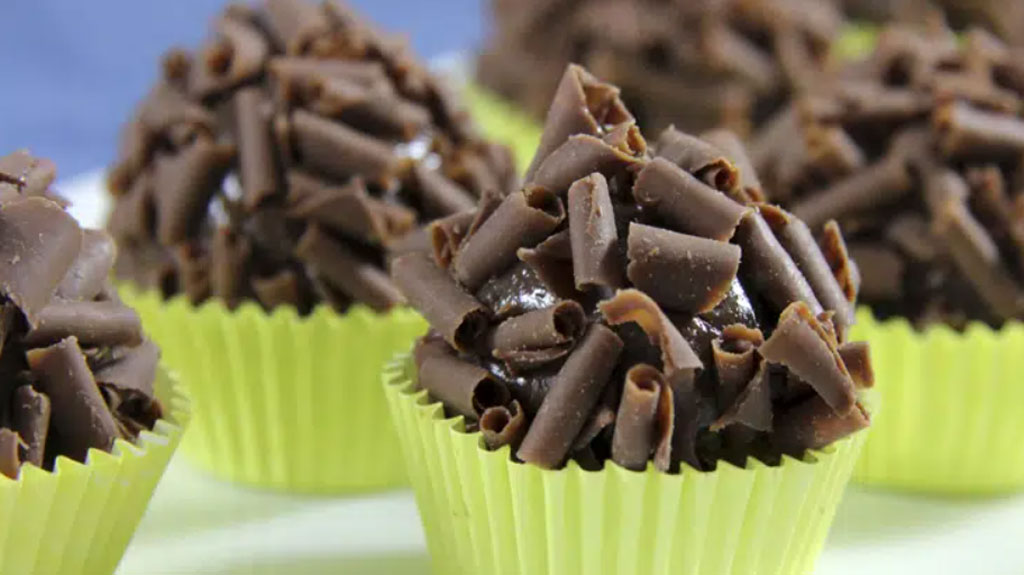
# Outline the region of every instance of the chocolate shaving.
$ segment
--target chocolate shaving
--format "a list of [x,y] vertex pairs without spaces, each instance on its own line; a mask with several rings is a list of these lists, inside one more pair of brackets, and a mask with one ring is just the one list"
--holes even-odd
[[874,387],[875,379],[874,370],[870,354],[870,348],[866,342],[845,342],[838,347],[838,352],[852,379],[858,389],[864,389]]
[[11,426],[24,444],[24,449],[21,453],[20,461],[43,467],[47,439],[51,416],[51,407],[49,397],[32,389],[30,385],[24,385],[18,387],[13,394],[11,409]]
[[451,408],[455,413],[474,419],[482,415],[487,409],[503,406],[509,402],[510,396],[508,389],[483,368],[465,362],[446,352],[443,346],[433,346],[420,351],[419,374],[419,384],[435,398]]
[[528,181],[531,185],[545,188],[563,196],[572,183],[580,178],[596,172],[607,175],[632,167],[643,165],[646,145],[636,126],[629,123],[619,127],[617,132],[612,132],[603,139],[588,135],[578,135],[570,137],[564,144],[551,153]]
[[627,372],[621,400],[619,405],[612,445],[612,460],[623,467],[637,471],[645,469],[655,447],[656,417],[663,388],[668,387],[659,371],[652,366],[641,364],[633,367]]
[[656,155],[666,159],[715,189],[725,192],[737,185],[740,177],[739,170],[720,150],[705,140],[681,132],[671,125],[659,137],[656,146]]
[[23,343],[30,347],[40,347],[54,344],[72,335],[76,336],[80,344],[87,346],[110,346],[123,345],[134,346],[142,343],[142,331],[141,320],[134,310],[117,302],[73,301],[57,301],[52,302],[39,312],[36,324],[24,337]]
[[819,449],[869,426],[870,422],[870,414],[859,403],[853,405],[852,409],[845,413],[837,413],[821,396],[814,396],[785,411],[775,418],[773,441],[782,452],[799,457],[807,450]]
[[[551,307],[532,311],[507,319],[496,327],[491,337],[492,356],[507,362],[511,369],[513,364],[522,364],[524,356],[533,357],[533,361],[527,361],[531,366],[543,364],[568,354],[568,347],[582,335],[586,323],[583,308],[575,301],[563,301]],[[537,353],[544,354],[540,358],[547,361],[537,361]]]
[[518,401],[513,400],[508,407],[504,406],[491,407],[485,410],[479,419],[479,425],[487,450],[497,450],[507,445],[514,451],[518,448],[527,429],[527,423],[525,415]]
[[738,228],[736,240],[743,250],[744,257],[741,262],[741,272],[747,277],[760,289],[766,298],[780,312],[794,302],[804,302],[815,315],[823,310],[809,283],[792,258],[781,244],[760,212],[749,212],[743,218]]
[[618,238],[615,221],[615,216],[606,179],[599,172],[577,181],[570,188],[568,194],[568,210],[574,280],[576,289],[583,290],[593,286],[620,287],[624,282],[622,266],[618,250]]
[[397,258],[392,262],[391,271],[395,283],[413,307],[420,311],[431,325],[442,333],[448,343],[460,351],[471,350],[486,328],[488,313],[482,304],[464,290],[425,254],[414,253]]
[[635,289],[618,290],[613,298],[600,302],[599,308],[606,321],[611,325],[618,325],[629,322],[634,322],[646,333],[651,343],[660,349],[664,373],[671,378],[678,373],[691,374],[703,368],[703,364],[676,327],[665,315],[655,301],[643,292]]
[[662,158],[655,158],[639,173],[633,191],[637,201],[646,208],[652,210],[675,231],[721,241],[729,241],[747,210],[728,199],[725,195],[710,187],[686,172]]

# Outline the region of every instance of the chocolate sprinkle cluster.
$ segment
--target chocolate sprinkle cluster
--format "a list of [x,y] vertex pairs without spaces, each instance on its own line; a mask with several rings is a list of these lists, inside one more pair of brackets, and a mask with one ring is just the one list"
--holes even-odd
[[1024,4],[1016,0],[842,0],[842,8],[850,17],[880,22],[889,22],[894,20],[914,24],[933,22],[937,18],[944,18],[957,30],[967,29],[973,26],[982,26],[1002,37],[1005,41],[1018,45],[1024,44]]
[[614,86],[600,81],[578,66],[568,67],[558,88],[525,187],[504,198],[482,202],[476,213],[440,219],[431,226],[434,254],[411,253],[393,260],[392,279],[433,328],[415,349],[420,384],[452,414],[465,416],[479,428],[489,449],[511,444],[517,460],[555,469],[571,458],[590,468],[610,459],[630,469],[643,469],[651,459],[660,471],[678,471],[681,464],[708,470],[721,458],[742,464],[751,455],[775,463],[781,454],[823,447],[868,425],[868,416],[856,397],[858,388],[870,386],[873,378],[866,344],[846,342],[856,298],[855,271],[834,221],[825,226],[826,242],[820,247],[803,221],[777,207],[760,202],[763,194],[735,135],[720,130],[700,139],[669,128],[650,150]]
[[230,307],[253,298],[269,309],[286,303],[305,313],[323,301],[341,311],[357,301],[383,312],[402,300],[383,270],[388,254],[417,248],[425,241],[420,222],[474,208],[480,195],[514,188],[515,172],[508,150],[480,139],[459,102],[409,53],[403,41],[379,33],[337,1],[313,4],[301,0],[268,0],[258,8],[232,4],[214,21],[212,38],[194,54],[174,49],[164,57],[162,77],[124,128],[119,162],[110,170],[109,185],[117,201],[108,227],[121,248],[116,276],[170,295],[183,293],[195,304],[216,296]]
[[744,133],[780,106],[790,90],[812,82],[816,71],[826,64],[830,43],[839,33],[843,18],[833,4],[820,0],[713,0],[707,1],[617,0],[492,0],[493,33],[477,65],[477,76],[484,85],[521,105],[539,118],[543,116],[565,66],[571,62],[582,64],[599,76],[622,87],[630,107],[644,130],[659,130],[673,123],[685,130],[701,130],[722,126]]
[[751,157],[774,201],[781,202],[812,227],[836,218],[849,238],[849,252],[862,271],[861,297],[878,315],[906,317],[920,327],[939,322],[962,328],[972,319],[996,326],[1024,315],[1024,62],[995,37],[978,29],[968,32],[961,43],[949,29],[925,31],[894,25],[882,33],[876,51],[864,61],[849,65],[834,81],[796,99],[764,128],[751,147]]
[[54,198],[59,198],[49,187],[55,176],[55,164],[20,151],[0,158],[0,374],[0,473],[15,479],[23,462],[51,470],[58,455],[84,462],[90,447],[110,451],[116,438],[132,440],[144,429],[152,429],[162,410],[153,393],[153,383],[160,350],[144,336],[137,313],[120,302],[108,279],[115,257],[114,241],[106,232],[82,229]]

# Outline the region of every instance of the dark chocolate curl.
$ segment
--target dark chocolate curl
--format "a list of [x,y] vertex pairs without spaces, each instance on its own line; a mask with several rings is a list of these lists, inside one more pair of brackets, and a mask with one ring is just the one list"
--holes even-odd
[[270,126],[270,119],[263,107],[265,103],[260,88],[251,87],[239,90],[235,94],[233,100],[237,137],[239,174],[246,207],[253,208],[261,204],[268,198],[276,194],[280,187],[276,160]]
[[802,302],[796,302],[787,307],[783,312],[774,332],[759,349],[759,353],[766,361],[786,367],[795,376],[811,385],[837,414],[848,414],[856,402],[855,385],[837,349],[837,343],[823,327],[807,305]]
[[327,34],[330,29],[330,22],[321,5],[305,0],[266,0],[265,4],[268,27],[280,46],[289,54],[301,54],[308,51],[314,40]]
[[839,346],[838,352],[858,389],[864,389],[873,387],[875,382],[874,370],[870,354],[870,348],[867,342],[859,341],[843,343]]
[[132,391],[140,393],[147,397],[153,398],[154,392],[153,387],[160,356],[160,349],[152,340],[146,339],[140,345],[124,350],[116,360],[103,365],[95,371],[95,380],[99,383],[117,388],[123,391]]
[[21,446],[21,442],[18,434],[11,430],[6,428],[0,428],[0,473],[11,479],[17,479],[19,473],[21,462],[20,456]]
[[623,343],[611,330],[600,324],[592,324],[580,343],[564,363],[535,417],[517,452],[518,459],[549,469],[559,467],[564,461],[574,440],[579,434],[607,384],[622,351]]
[[854,322],[854,307],[847,297],[835,276],[826,258],[807,225],[776,206],[764,205],[759,209],[773,232],[809,283],[823,308],[836,312],[833,318],[837,331],[845,335]]
[[528,266],[545,285],[560,298],[573,298],[578,295],[575,286],[570,233],[568,229],[550,236],[534,248],[520,248],[517,252],[517,257]]
[[303,235],[295,251],[296,256],[314,269],[315,273],[348,295],[378,311],[385,311],[396,305],[404,302],[402,295],[384,272],[372,263],[361,260],[343,245],[329,236],[316,225],[310,225]]
[[816,316],[823,310],[810,285],[793,260],[772,232],[770,227],[759,212],[750,212],[743,219],[737,231],[737,242],[742,248],[743,253],[742,264],[743,275],[751,280],[777,310],[782,310],[794,302],[805,302]]
[[743,204],[761,203],[766,201],[764,190],[748,154],[744,146],[736,134],[728,130],[721,129],[703,133],[700,137],[722,151],[731,162],[737,174],[738,178],[736,187],[731,190],[724,190],[734,199]]
[[572,135],[581,134],[598,135],[609,126],[616,125],[633,119],[619,97],[619,89],[613,85],[601,82],[583,68],[574,64],[570,64],[562,77],[548,111],[541,139],[531,164],[526,172],[525,180],[529,182],[544,160]]
[[771,431],[773,419],[769,370],[768,364],[763,362],[753,377],[725,413],[711,425],[711,431],[718,431],[731,425],[739,424],[756,431]]
[[415,212],[403,206],[386,202],[370,196],[361,178],[355,176],[342,188],[327,187],[300,199],[288,207],[288,216],[294,219],[318,223],[322,226],[352,239],[373,245],[383,245],[412,231],[416,221]]
[[673,230],[715,240],[726,241],[732,237],[740,221],[748,210],[663,158],[655,158],[640,171],[633,189],[635,199],[645,207],[650,209]]
[[532,247],[549,235],[565,218],[564,207],[561,200],[552,193],[542,188],[531,187],[508,195],[491,216],[480,226],[479,230],[464,242],[455,257],[452,268],[456,279],[471,290],[479,288],[488,278],[501,272],[515,262],[517,250],[523,247]]
[[395,174],[398,168],[399,160],[392,147],[383,141],[366,135],[339,123],[312,114],[302,110],[296,110],[292,116],[293,140],[302,165],[316,172],[341,182],[358,173],[373,182],[384,181],[387,177]]
[[745,385],[752,381],[757,371],[758,365],[756,350],[763,342],[763,336],[760,330],[737,324],[723,328],[721,337],[712,341],[712,353],[717,379],[717,386],[715,392],[718,410],[723,413],[735,403]]
[[671,378],[681,372],[692,374],[704,366],[689,344],[676,327],[662,311],[656,302],[643,292],[635,289],[626,289],[617,291],[614,297],[600,302],[598,306],[606,321],[611,325],[618,325],[629,322],[634,322],[645,332],[651,343],[660,349],[664,373]]
[[417,164],[412,171],[424,209],[427,213],[438,216],[446,216],[474,209],[477,203],[473,195],[453,181],[443,175],[437,170],[429,169],[421,164]]
[[53,427],[60,439],[62,449],[61,453],[83,463],[89,449],[94,448],[109,451],[118,435],[117,425],[101,394],[75,337],[70,337],[53,346],[27,351],[27,360],[41,391],[47,395],[51,402]]
[[507,445],[511,446],[513,451],[517,449],[528,427],[525,414],[518,401],[514,400],[507,406],[499,406],[487,408],[480,417],[479,425],[486,448],[490,450],[497,450]]
[[429,255],[422,253],[412,253],[395,258],[391,265],[391,273],[395,283],[407,299],[410,305],[423,314],[432,327],[442,334],[451,345],[462,352],[473,348],[487,327],[489,314],[484,306],[455,282],[450,275],[436,265]]
[[229,309],[233,309],[245,294],[248,276],[247,267],[251,254],[251,246],[245,237],[228,228],[220,228],[214,232],[210,258],[211,269],[210,282],[212,295],[222,300]]
[[822,251],[835,277],[849,302],[853,304],[857,299],[861,284],[861,275],[857,266],[850,256],[839,226],[836,221],[831,220],[825,223],[822,240]]
[[824,190],[810,194],[793,206],[793,213],[811,228],[816,229],[830,219],[837,219],[898,202],[910,192],[913,182],[906,165],[901,159],[890,156],[840,180]]
[[654,449],[655,433],[655,420],[662,388],[666,385],[660,372],[650,365],[640,364],[634,366],[626,373],[622,396],[618,409],[612,443],[612,460],[624,468],[639,471],[644,470]]
[[739,247],[728,243],[680,233],[632,222],[629,226],[627,275],[632,284],[649,295],[662,306],[675,311],[697,314],[713,310],[728,294],[733,280],[736,276],[740,266],[741,252]]
[[39,347],[51,345],[71,336],[76,336],[80,344],[90,347],[107,347],[119,345],[137,345],[142,342],[142,331],[141,320],[134,310],[118,302],[100,301],[63,301],[57,300],[52,302],[39,312],[36,325],[24,336],[24,345],[31,347]]
[[14,390],[11,408],[11,425],[25,445],[22,457],[23,461],[42,468],[50,420],[51,410],[50,400],[47,396],[32,389],[31,385],[23,385]]
[[624,284],[622,264],[618,250],[618,238],[613,208],[606,179],[598,172],[572,184],[568,193],[568,211],[575,289],[582,290],[595,286],[620,287]]
[[224,177],[230,167],[234,154],[233,147],[213,142],[205,137],[201,137],[175,155],[158,157],[155,166],[154,187],[157,212],[157,236],[161,243],[168,246],[180,243],[191,237],[204,221],[208,204],[213,196],[219,191]]
[[588,135],[576,135],[569,138],[540,165],[532,179],[527,180],[530,185],[538,186],[551,190],[561,197],[574,181],[596,172],[609,176],[643,164],[646,145],[634,124],[624,125],[604,139]]
[[432,397],[442,402],[456,413],[475,420],[488,409],[506,405],[510,401],[511,396],[506,386],[481,367],[468,363],[448,353],[443,344],[438,345],[427,343],[428,348],[419,350],[418,355],[420,360],[418,368],[419,386],[428,391]]
[[37,324],[40,312],[51,300],[74,263],[82,243],[82,232],[73,218],[57,205],[43,198],[33,197],[6,203],[0,209],[0,291],[22,311],[31,326]]
[[656,155],[665,159],[676,165],[711,187],[724,192],[730,190],[737,185],[740,175],[738,170],[722,151],[706,140],[679,131],[671,125],[660,134],[656,147]]
[[869,426],[870,422],[870,415],[858,402],[847,413],[837,413],[820,396],[812,396],[801,403],[781,413],[775,419],[773,442],[782,452],[798,456],[811,449],[820,449]]
[[586,317],[581,304],[571,300],[564,300],[551,307],[532,311],[507,319],[496,327],[492,336],[492,347],[493,355],[498,358],[520,351],[540,350],[572,343],[582,335],[586,325]]
[[939,148],[946,157],[956,159],[985,158],[1019,158],[1024,149],[1024,120],[1004,114],[980,110],[964,102],[954,101],[942,105],[936,108],[932,121],[938,133]]
[[438,219],[430,223],[428,227],[428,232],[433,255],[439,266],[446,269],[450,266],[453,258],[462,242],[468,234],[470,226],[476,217],[476,210],[468,210]]
[[70,299],[91,300],[101,291],[112,270],[116,254],[116,248],[113,240],[107,232],[101,230],[85,229],[82,233],[82,240],[81,247],[75,260],[58,287],[56,294],[59,298]]

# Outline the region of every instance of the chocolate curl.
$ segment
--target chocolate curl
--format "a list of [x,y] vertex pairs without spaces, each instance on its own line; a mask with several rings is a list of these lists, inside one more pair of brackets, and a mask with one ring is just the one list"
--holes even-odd
[[1024,121],[1014,116],[980,110],[964,102],[948,102],[937,107],[933,115],[933,124],[938,136],[938,145],[944,156],[953,159],[988,158],[996,157],[1011,158],[1019,158],[1024,149]]
[[728,294],[732,281],[736,276],[740,265],[741,251],[738,246],[631,222],[629,226],[627,275],[632,284],[649,295],[662,306],[676,311],[698,314],[713,310]]
[[25,445],[22,455],[22,460],[42,468],[50,422],[51,408],[50,401],[47,396],[32,389],[31,385],[24,385],[17,388],[13,394],[11,409],[11,425]]
[[141,320],[134,310],[117,302],[97,301],[65,301],[55,300],[40,311],[35,327],[31,328],[24,337],[24,345],[31,347],[40,347],[56,343],[70,336],[76,336],[81,345],[92,346],[138,345],[142,340],[142,331]]
[[293,270],[285,269],[270,277],[252,277],[252,288],[257,300],[268,310],[283,305],[290,305],[301,310],[303,306],[302,290],[299,284],[299,279]]
[[197,64],[191,67],[192,75],[190,88],[193,95],[201,99],[231,88],[259,76],[269,55],[270,48],[264,35],[252,25],[238,19],[230,18],[221,18],[217,24],[218,39],[204,49]]
[[265,11],[268,28],[279,45],[289,54],[301,54],[309,50],[314,40],[324,36],[330,32],[330,23],[325,12],[321,6],[305,0],[265,0]]
[[[971,204],[981,221],[989,228],[999,230],[1010,249],[1016,255],[1017,269],[1024,271],[1024,194],[1018,195],[1016,207],[1007,192],[1007,184],[1000,169],[994,165],[969,170],[967,176],[971,189]],[[928,237],[928,233],[921,236]]]
[[951,199],[941,206],[933,222],[934,231],[957,267],[989,309],[999,318],[1007,320],[1024,316],[1024,293],[1003,265],[998,248],[991,238],[963,204]]
[[0,291],[22,311],[31,327],[37,325],[40,312],[52,299],[58,287],[74,263],[82,243],[82,233],[76,221],[57,205],[43,198],[31,197],[6,203],[0,210]]
[[577,291],[596,286],[621,287],[624,281],[622,267],[618,249],[618,239],[614,212],[606,179],[598,172],[572,184],[568,193],[568,210],[574,281]]
[[870,354],[870,349],[867,342],[859,341],[843,343],[839,346],[838,352],[858,389],[874,388],[875,378],[873,366]]
[[719,431],[735,424],[740,424],[751,430],[768,432],[772,429],[773,419],[770,378],[768,363],[762,362],[756,373],[732,404],[710,427],[711,431]]
[[764,218],[759,211],[748,213],[741,222],[736,233],[737,242],[742,248],[742,269],[744,276],[749,278],[776,309],[782,310],[794,302],[805,302],[816,315],[823,310],[810,285],[792,258],[772,232]]
[[862,276],[854,260],[849,255],[846,244],[837,221],[831,220],[824,224],[821,246],[822,252],[826,259],[848,302],[852,304],[856,302],[861,285]]
[[216,143],[206,137],[201,137],[175,155],[158,157],[155,163],[154,180],[154,197],[157,210],[157,237],[162,244],[170,246],[183,242],[193,236],[205,220],[206,212],[211,199],[217,193],[233,159],[234,149],[230,146]]
[[507,268],[515,262],[517,250],[522,247],[532,247],[550,234],[565,219],[565,211],[561,200],[554,194],[542,188],[532,187],[510,194],[481,226],[478,231],[463,243],[453,262],[452,269],[457,280],[471,290],[477,289],[489,278]]
[[712,341],[712,354],[717,376],[716,401],[719,411],[724,412],[735,403],[743,387],[752,381],[757,371],[758,361],[755,351],[764,341],[761,331],[737,324],[724,327],[721,336]]
[[633,194],[638,202],[649,209],[675,231],[721,241],[728,241],[733,235],[740,221],[749,210],[737,204],[720,192],[710,187],[673,164],[662,158],[655,158],[640,171],[633,188]]
[[251,246],[245,237],[228,228],[219,228],[214,232],[210,257],[211,271],[210,277],[211,293],[226,304],[232,310],[247,291],[248,265],[251,255]]
[[646,145],[641,134],[634,124],[624,124],[602,139],[588,135],[573,135],[546,158],[536,171],[532,178],[526,180],[530,185],[542,187],[553,191],[559,195],[563,195],[573,182],[595,172],[610,176],[643,164]]
[[106,225],[107,230],[120,241],[129,240],[148,240],[154,225],[152,209],[152,177],[150,172],[143,172],[135,180],[127,191],[120,195],[114,203]]
[[854,307],[836,278],[829,263],[806,224],[778,207],[763,204],[759,210],[776,237],[794,261],[811,286],[814,293],[824,308],[836,312],[833,321],[840,334],[845,334],[855,321]]
[[234,95],[233,104],[237,137],[239,172],[245,206],[251,209],[261,204],[268,198],[277,194],[279,189],[279,178],[269,119],[264,109],[265,103],[261,88],[250,87],[239,90]]
[[505,361],[511,370],[518,371],[533,368],[566,355],[573,342],[581,336],[586,326],[586,317],[583,309],[576,301],[566,300],[551,307],[532,311],[506,320],[495,328],[491,339],[492,354],[495,358]]
[[807,450],[821,449],[870,425],[870,416],[863,406],[857,403],[847,413],[837,413],[820,397],[816,395],[776,416],[772,440],[780,451],[795,456],[800,456]]
[[438,219],[430,223],[427,229],[434,258],[440,267],[447,269],[451,264],[453,258],[463,240],[468,234],[470,226],[476,217],[476,210],[468,210]]
[[646,294],[636,289],[618,290],[614,297],[600,302],[598,307],[607,322],[611,325],[618,325],[629,322],[634,322],[644,331],[651,343],[660,349],[664,374],[673,380],[677,374],[692,374],[703,368],[703,364],[676,327],[663,312],[656,302]]
[[300,104],[311,92],[315,92],[317,83],[332,79],[339,79],[365,87],[369,87],[388,83],[388,78],[382,64],[378,62],[294,57],[280,56],[271,59],[268,65],[268,71],[275,100],[285,106]]
[[911,191],[913,183],[906,165],[902,160],[893,156],[889,156],[834,183],[826,189],[809,194],[803,199],[794,204],[792,210],[794,214],[811,228],[816,229],[831,219],[838,219],[861,212],[896,203],[902,199]]
[[436,265],[429,255],[422,253],[412,253],[395,258],[390,266],[393,280],[407,299],[410,305],[422,314],[434,329],[441,333],[449,344],[461,351],[470,351],[487,328],[489,314],[484,306],[455,282],[450,275]]
[[518,448],[528,427],[525,414],[518,401],[514,400],[507,406],[500,406],[487,408],[480,417],[479,425],[483,438],[485,447],[492,451],[497,450],[507,445],[511,447],[513,451]]
[[194,304],[198,304],[204,301],[211,295],[211,282],[209,274],[209,256],[203,251],[204,247],[197,243],[177,245],[173,250],[173,256],[177,273],[177,288]]
[[575,299],[579,294],[575,287],[571,239],[569,230],[564,230],[550,236],[534,248],[520,248],[517,252],[517,257],[531,268],[540,280],[559,297],[569,299]]
[[19,473],[21,462],[20,456],[21,446],[21,441],[17,434],[9,429],[5,428],[0,428],[0,473],[11,479],[17,479]]
[[950,202],[962,204],[969,199],[970,193],[967,183],[960,174],[951,169],[937,166],[930,166],[928,172],[922,176],[924,197],[925,202],[930,212],[934,215]]
[[723,22],[701,26],[698,40],[702,57],[710,68],[717,72],[722,72],[739,77],[743,83],[750,85],[753,90],[762,93],[768,92],[779,83],[779,71],[771,57]]
[[[851,245],[849,249],[849,257],[851,262],[857,262],[857,273],[854,277],[856,281],[856,288],[860,296],[869,301],[896,301],[904,296],[903,290],[907,268],[904,258],[896,251],[881,243],[860,243]],[[859,270],[864,270],[863,275]]]
[[459,415],[475,420],[489,408],[507,405],[511,398],[509,391],[505,385],[496,379],[485,369],[461,360],[448,352],[446,346],[439,342],[428,343],[417,351],[419,386],[428,391],[431,396]]
[[536,415],[517,452],[517,457],[522,461],[550,469],[560,466],[564,461],[574,440],[579,434],[607,384],[622,351],[623,343],[610,329],[600,324],[592,324],[580,343],[565,361]]
[[103,230],[84,229],[82,233],[82,240],[81,247],[76,258],[60,283],[57,288],[56,295],[61,298],[87,300],[93,299],[102,289],[112,270],[117,251],[113,239]]
[[361,178],[355,176],[342,188],[325,188],[290,205],[287,212],[289,218],[316,223],[352,239],[375,245],[383,245],[410,232],[417,222],[415,212],[403,206],[387,202],[370,196]]
[[736,134],[728,130],[720,129],[701,134],[701,139],[721,151],[730,162],[735,176],[735,185],[728,189],[716,186],[719,189],[725,192],[733,199],[744,205],[765,202],[766,198],[762,185],[744,146]]
[[612,442],[612,460],[624,468],[636,471],[644,470],[655,447],[656,418],[663,388],[667,386],[660,372],[650,365],[639,364],[634,366],[626,373],[622,396],[618,410]]
[[294,255],[314,269],[315,273],[348,295],[378,311],[384,311],[404,302],[404,298],[385,273],[372,263],[360,260],[342,244],[334,240],[317,225],[310,225],[301,238]]
[[534,157],[525,174],[525,180],[530,182],[541,165],[552,153],[572,136],[578,134],[599,135],[608,127],[631,121],[633,117],[621,101],[618,87],[600,81],[579,65],[571,64],[566,68],[549,108],[540,142]]
[[854,406],[856,400],[854,383],[837,350],[837,343],[823,327],[807,305],[802,302],[795,302],[783,311],[775,330],[759,349],[760,355],[768,362],[785,366],[793,375],[806,382],[839,414],[847,414]]
[[915,214],[907,214],[897,218],[886,228],[885,239],[895,245],[904,254],[913,260],[923,263],[932,262],[938,257],[938,249],[928,222],[923,218]]
[[446,216],[474,209],[477,203],[473,195],[453,181],[444,176],[437,170],[431,169],[419,163],[412,168],[410,173],[414,186],[419,192],[419,198],[423,205],[423,209],[429,214],[442,216]]
[[431,121],[430,112],[424,107],[402,99],[395,92],[391,84],[383,81],[368,85],[356,79],[330,77],[313,81],[308,87],[309,109],[316,114],[338,119],[344,123],[360,130],[383,137],[410,140],[429,126]]
[[89,448],[94,448],[109,451],[118,435],[117,427],[112,415],[99,391],[76,339],[72,336],[51,347],[29,350],[26,355],[30,369],[36,377],[39,390],[49,397],[51,403],[53,427],[60,439],[62,454],[84,463]]
[[109,363],[104,364],[95,371],[95,380],[102,384],[115,387],[120,390],[137,392],[151,399],[154,395],[154,383],[156,371],[160,356],[160,348],[151,340],[145,339],[141,344],[124,350],[119,358]]
[[673,126],[669,126],[661,134],[656,145],[656,155],[666,159],[715,189],[727,192],[737,185],[740,174],[736,166],[714,145],[704,140],[679,131]]
[[303,110],[296,110],[292,115],[292,134],[299,160],[302,165],[316,172],[342,182],[359,173],[372,182],[384,181],[398,170],[399,160],[392,147],[383,141],[366,135],[341,124],[312,114]]
[[845,81],[839,84],[837,96],[843,106],[843,117],[853,123],[883,126],[899,125],[925,116],[932,105],[932,98],[916,89],[893,87],[879,84],[872,81]]
[[56,177],[56,165],[51,160],[32,156],[26,149],[18,150],[0,158],[0,186],[7,184],[13,187],[15,191],[25,196],[37,196],[46,194]]
[[866,160],[864,154],[845,130],[837,126],[828,126],[815,122],[805,128],[805,133],[808,167],[815,174],[820,174],[827,178],[833,178],[846,175],[858,171],[863,168]]

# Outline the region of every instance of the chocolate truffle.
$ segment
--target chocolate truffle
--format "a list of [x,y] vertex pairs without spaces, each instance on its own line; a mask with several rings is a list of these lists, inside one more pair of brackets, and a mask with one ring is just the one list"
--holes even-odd
[[654,133],[672,124],[690,132],[725,126],[742,133],[757,124],[781,104],[789,91],[813,79],[815,70],[825,65],[831,42],[840,30],[842,19],[834,4],[820,0],[725,0],[682,2],[651,0],[492,0],[493,32],[477,64],[477,76],[483,85],[524,107],[542,119],[565,66],[571,62],[582,64],[599,76],[621,86],[639,125]]
[[816,230],[834,218],[847,234],[846,247],[828,227],[822,239],[836,252],[844,250],[859,264],[862,298],[880,317],[904,316],[920,327],[939,321],[961,328],[974,319],[996,327],[1011,319],[1024,319],[1024,99],[1024,62],[993,35],[975,28],[960,43],[952,31],[891,26],[882,33],[876,51],[864,61],[848,65],[835,79],[798,98],[767,125],[751,145],[751,157],[773,201],[780,202]]
[[323,301],[341,311],[354,301],[383,312],[402,300],[384,271],[386,259],[395,252],[426,248],[426,239],[420,227],[425,220],[471,211],[484,193],[500,194],[515,186],[515,171],[507,149],[481,139],[459,102],[409,52],[403,41],[379,32],[337,1],[312,4],[302,0],[269,0],[257,7],[232,4],[213,23],[212,37],[195,53],[172,49],[164,58],[161,77],[124,127],[119,159],[108,174],[115,205],[108,227],[120,246],[117,277],[168,295],[183,294],[196,304],[214,296],[231,307],[252,298],[268,309],[287,303],[304,313]]
[[105,231],[82,229],[54,198],[59,198],[49,187],[55,176],[54,164],[19,151],[0,159],[0,381],[0,472],[15,479],[23,462],[50,469],[59,455],[84,462],[90,447],[110,451],[116,439],[134,440],[143,429],[152,429],[162,410],[152,391],[160,350],[144,336],[137,313],[120,302],[108,279],[115,259],[114,241]]
[[517,460],[555,469],[571,458],[590,468],[610,459],[629,469],[644,469],[650,460],[659,470],[678,471],[681,464],[709,470],[722,458],[742,464],[750,456],[777,463],[779,456],[822,447],[868,425],[869,416],[858,400],[858,389],[873,385],[867,346],[847,341],[858,289],[839,274],[854,267],[843,251],[816,242],[810,228],[792,214],[760,201],[762,192],[736,136],[720,130],[703,139],[669,128],[649,147],[616,89],[573,64],[565,71],[547,118],[543,138],[523,188],[502,199],[482,203],[465,232],[453,238],[450,218],[433,223],[435,254],[413,253],[394,258],[390,269],[396,284],[433,327],[414,349],[419,384],[451,414],[464,416],[481,431],[487,448],[511,445]]

